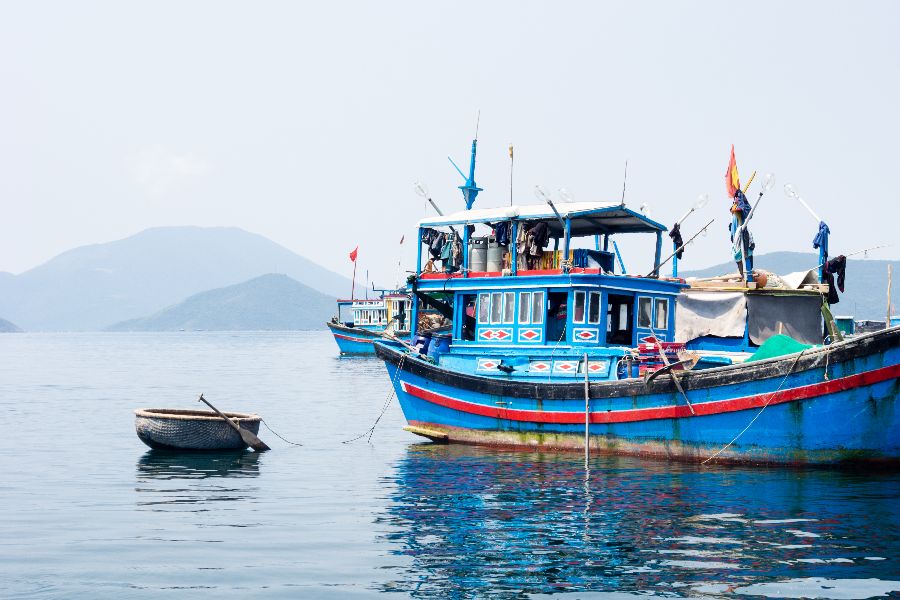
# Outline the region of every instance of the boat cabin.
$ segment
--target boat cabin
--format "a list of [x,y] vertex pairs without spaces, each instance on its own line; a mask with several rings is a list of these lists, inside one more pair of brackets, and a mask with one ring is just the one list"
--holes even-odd
[[[405,293],[395,292],[385,294],[378,298],[373,299],[339,300],[338,307],[341,315],[349,308],[351,319],[350,325],[365,329],[381,330],[385,328],[392,322],[396,322],[397,329],[403,329],[408,325],[407,316],[411,311],[411,300]],[[341,322],[345,322],[340,316]]]
[[[450,215],[427,218],[419,222],[419,250],[415,291],[420,298],[447,294],[446,316],[452,320],[452,346],[459,349],[493,347],[532,349],[543,347],[581,352],[587,347],[635,347],[648,335],[668,342],[674,339],[676,297],[684,286],[683,281],[657,277],[664,226],[618,203],[582,202],[556,205],[517,206],[469,210]],[[627,233],[655,234],[656,254],[652,272],[644,277],[616,272],[616,246],[610,251],[611,237]],[[592,247],[574,249],[577,237]]]

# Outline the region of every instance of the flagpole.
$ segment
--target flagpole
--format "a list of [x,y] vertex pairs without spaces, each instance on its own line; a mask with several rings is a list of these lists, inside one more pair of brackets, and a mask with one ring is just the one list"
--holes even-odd
[[354,265],[352,282],[351,293],[351,300],[355,300],[355,281],[356,267],[357,263],[355,259],[354,261]]

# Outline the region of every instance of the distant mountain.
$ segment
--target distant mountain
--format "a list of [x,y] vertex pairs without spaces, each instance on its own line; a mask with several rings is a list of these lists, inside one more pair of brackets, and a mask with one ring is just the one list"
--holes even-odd
[[350,286],[349,280],[322,267],[259,235],[236,228],[165,227],[150,229],[118,241],[81,247],[66,252],[40,266],[18,275],[0,274],[0,313],[28,330],[98,330],[127,319],[143,317],[200,292],[239,283],[267,273],[283,273],[317,291],[330,296],[345,295]]
[[190,330],[229,331],[248,330],[303,330],[323,328],[326,320],[334,313],[335,299],[320,293],[282,274],[267,274],[239,284],[200,293],[145,318],[127,320],[108,327],[108,331],[167,331]]
[[[845,293],[840,295],[840,302],[831,309],[834,314],[853,316],[857,319],[885,320],[887,311],[887,264],[893,264],[894,275],[900,274],[900,261],[849,258],[847,262]],[[817,267],[819,254],[794,252],[773,252],[754,257],[754,267],[782,275]],[[737,271],[736,263],[725,263],[704,269],[678,273],[683,277],[709,277]],[[895,295],[900,295],[900,286],[895,284],[893,288]],[[900,305],[900,296],[893,302],[895,306]]]
[[10,322],[1,318],[0,319],[0,333],[17,333],[22,332],[22,329]]

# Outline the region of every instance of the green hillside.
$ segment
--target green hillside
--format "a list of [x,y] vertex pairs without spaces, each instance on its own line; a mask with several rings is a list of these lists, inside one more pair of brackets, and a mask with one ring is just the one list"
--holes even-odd
[[20,328],[11,322],[4,319],[0,318],[0,333],[14,333],[23,332]]
[[211,290],[194,295],[177,304],[144,318],[127,320],[108,327],[107,331],[172,331],[187,330],[228,331],[251,330],[305,330],[323,328],[325,321],[334,313],[335,299],[320,293],[284,275],[267,274],[236,285]]

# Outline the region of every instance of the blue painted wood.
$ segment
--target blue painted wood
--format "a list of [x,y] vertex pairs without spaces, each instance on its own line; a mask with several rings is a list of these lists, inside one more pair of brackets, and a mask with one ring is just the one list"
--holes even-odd
[[[687,389],[688,398],[696,408],[706,403],[769,395],[777,391],[803,390],[808,386],[831,386],[828,391],[814,397],[774,404],[766,407],[673,418],[644,418],[630,422],[592,423],[589,428],[594,443],[614,452],[657,454],[693,459],[712,455],[731,442],[735,441],[721,456],[737,460],[790,463],[833,463],[849,460],[887,461],[900,465],[900,412],[897,408],[898,378],[846,388],[840,382],[845,378],[888,370],[896,373],[900,358],[896,337],[891,348],[828,364],[828,378],[822,359],[805,369],[741,382]],[[398,376],[395,361],[383,356],[406,418],[411,423],[440,428],[449,433],[451,441],[531,446],[543,444],[576,448],[581,447],[584,423],[544,423],[485,416],[431,402],[407,391],[411,386],[487,409],[522,410],[583,415],[585,399],[577,394],[560,399],[550,389],[564,378],[560,375],[534,384],[548,389],[542,399],[486,394],[411,373],[407,366]],[[600,415],[637,409],[656,409],[685,405],[678,392],[653,393],[649,392],[590,399],[591,414]],[[751,364],[716,369],[715,371],[753,369]]]

